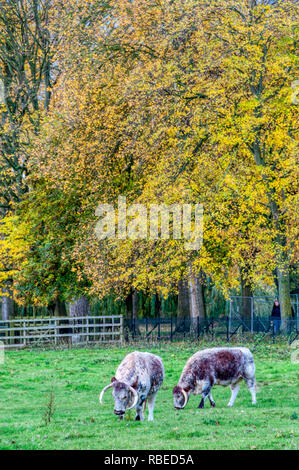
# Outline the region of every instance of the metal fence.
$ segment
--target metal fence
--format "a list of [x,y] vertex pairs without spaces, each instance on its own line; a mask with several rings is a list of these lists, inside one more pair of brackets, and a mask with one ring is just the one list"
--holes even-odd
[[97,343],[98,342],[105,343],[109,342],[118,343],[122,342],[123,319],[121,314],[117,316],[93,316],[71,317],[36,318],[26,319],[18,319],[6,321],[0,321],[0,339],[4,344],[4,348],[15,348],[48,344],[56,344],[66,343],[74,345]]
[[262,338],[267,336],[271,341],[275,342],[279,336],[287,336],[290,343],[299,337],[299,331],[297,321],[289,319],[286,329],[282,330],[272,317],[255,317],[253,321],[240,318],[233,318],[229,316],[224,316],[219,318],[213,318],[201,319],[198,317],[194,319],[186,318],[147,318],[131,320],[124,320],[124,340],[127,342],[139,340],[152,341],[165,341],[188,340],[195,341],[203,337],[209,340],[213,340],[216,338],[222,338],[229,342],[238,334],[244,335],[250,337],[254,335],[259,334]]
[[[271,315],[273,305],[275,298],[246,297],[244,296],[232,296],[229,301],[229,317],[231,321],[241,319],[246,322],[252,332],[255,331],[254,325],[260,322],[266,325]],[[296,324],[297,329],[299,329],[299,295],[291,295],[291,303],[293,316],[292,319]]]
[[198,317],[194,319],[173,317],[167,318],[161,318],[123,319],[122,315],[115,316],[94,316],[17,319],[6,321],[0,321],[0,340],[6,348],[22,348],[27,346],[58,345],[64,343],[70,345],[82,345],[100,343],[120,343],[124,340],[128,342],[139,340],[150,341],[180,341],[185,340],[196,341],[203,337],[208,340],[213,340],[217,338],[222,338],[229,343],[237,334],[251,339],[257,334],[262,338],[266,337],[275,343],[280,336],[286,336],[290,344],[299,337],[299,331],[297,318],[288,320],[286,327],[282,328],[278,320],[269,316],[263,316],[245,317],[229,315],[216,318],[212,317],[204,319]]

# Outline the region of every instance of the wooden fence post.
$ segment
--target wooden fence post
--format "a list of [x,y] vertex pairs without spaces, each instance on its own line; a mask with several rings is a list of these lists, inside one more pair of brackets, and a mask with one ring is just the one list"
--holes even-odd
[[26,345],[26,337],[25,339],[26,333],[26,323],[24,320],[23,325],[24,329],[23,330],[23,343],[25,347]]
[[57,344],[57,321],[55,318],[54,323],[54,340],[56,346]]
[[120,336],[120,342],[122,345],[123,341],[123,335],[124,337],[123,328],[123,315],[121,315],[120,318],[120,328],[119,332]]

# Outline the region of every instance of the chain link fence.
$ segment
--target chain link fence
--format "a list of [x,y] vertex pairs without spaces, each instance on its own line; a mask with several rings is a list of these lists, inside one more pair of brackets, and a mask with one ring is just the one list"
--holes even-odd
[[[265,327],[272,321],[275,327],[279,326],[279,331],[280,329],[279,318],[271,317],[272,310],[275,299],[276,298],[243,297],[245,296],[232,296],[229,301],[229,314],[230,322],[241,320],[245,323],[247,328],[252,332],[259,330],[261,324]],[[299,329],[299,296],[295,294],[296,295],[291,295],[292,317],[292,321],[297,329]]]

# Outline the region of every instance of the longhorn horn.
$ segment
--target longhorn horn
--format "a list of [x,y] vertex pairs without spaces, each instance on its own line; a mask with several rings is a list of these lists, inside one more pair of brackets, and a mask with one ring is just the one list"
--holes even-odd
[[113,385],[111,382],[110,384],[105,387],[104,388],[101,392],[99,398],[100,404],[102,404],[103,394],[104,396],[105,391],[114,386]]
[[137,392],[133,387],[129,386],[130,391],[132,392],[134,396],[134,400],[133,405],[128,408],[127,407],[127,411],[135,407],[137,403],[138,399],[138,394]]
[[182,408],[185,408],[186,405],[188,400],[188,396],[185,390],[183,388],[181,389],[185,400]]

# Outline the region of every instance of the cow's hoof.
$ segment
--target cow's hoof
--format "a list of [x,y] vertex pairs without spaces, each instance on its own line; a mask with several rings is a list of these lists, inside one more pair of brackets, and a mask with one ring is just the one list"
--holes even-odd
[[135,419],[135,421],[140,421],[141,420],[140,416],[136,416]]
[[233,407],[233,405],[234,404],[228,403],[227,407]]
[[211,402],[211,407],[215,408],[213,407],[215,407],[215,402]]

